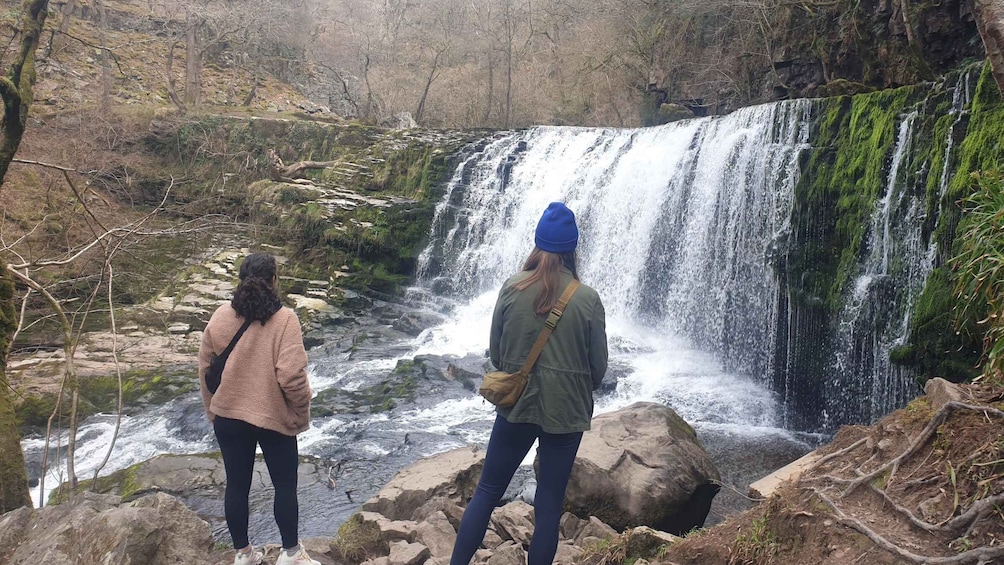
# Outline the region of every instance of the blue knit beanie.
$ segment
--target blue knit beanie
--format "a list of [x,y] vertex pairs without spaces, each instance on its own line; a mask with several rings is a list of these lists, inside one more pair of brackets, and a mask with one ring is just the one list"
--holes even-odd
[[576,250],[578,238],[578,231],[573,212],[562,203],[553,201],[544,212],[538,223],[535,234],[535,243],[537,247],[544,251],[555,253],[567,253]]

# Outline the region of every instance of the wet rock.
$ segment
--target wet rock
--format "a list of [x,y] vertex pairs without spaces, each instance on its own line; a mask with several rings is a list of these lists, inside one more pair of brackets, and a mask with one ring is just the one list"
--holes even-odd
[[441,316],[417,312],[411,312],[403,315],[392,322],[392,327],[410,336],[417,336],[426,329],[442,322]]
[[565,508],[579,516],[595,516],[619,530],[638,525],[648,525],[664,531],[681,534],[704,523],[721,477],[691,427],[671,409],[663,405],[642,402],[594,418],[591,430],[585,433],[570,478]]
[[431,498],[444,496],[460,504],[466,504],[472,496],[484,462],[484,451],[464,447],[453,450],[420,460],[413,465],[401,471],[373,497],[363,505],[363,510],[377,512],[393,520],[409,519],[419,507]]
[[[128,501],[152,492],[168,493],[181,499],[200,516],[209,522],[217,536],[225,536],[223,501],[226,479],[222,460],[217,452],[198,455],[161,455],[100,478],[96,485],[91,486],[89,481],[81,481],[81,488],[93,488],[104,494],[114,494]],[[263,538],[278,538],[279,534],[273,515],[274,493],[265,461],[260,456],[255,460],[252,486],[249,498],[251,528]],[[310,518],[316,513],[324,511],[324,507],[304,502],[310,500],[332,500],[332,493],[328,486],[326,467],[321,460],[310,456],[301,456],[298,468],[298,490],[301,503],[300,511],[301,519]],[[325,532],[308,530],[301,527],[301,535],[317,535]]]
[[681,104],[671,103],[664,103],[660,105],[658,112],[658,123],[664,124],[694,117],[694,113],[689,109]]

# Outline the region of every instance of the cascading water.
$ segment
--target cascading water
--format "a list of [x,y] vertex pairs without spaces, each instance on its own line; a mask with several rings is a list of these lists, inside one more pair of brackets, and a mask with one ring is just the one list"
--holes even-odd
[[777,426],[780,410],[764,385],[776,334],[778,285],[767,250],[787,230],[800,152],[808,147],[811,102],[799,101],[743,109],[727,117],[686,121],[655,128],[628,130],[541,127],[496,139],[459,168],[435,217],[433,243],[419,265],[425,286],[450,295],[458,304],[449,321],[425,335],[422,352],[468,354],[484,351],[491,308],[500,283],[517,270],[532,247],[532,234],[540,213],[550,201],[564,201],[577,213],[581,233],[578,253],[581,279],[598,290],[606,307],[615,371],[620,375],[615,393],[600,400],[601,411],[639,400],[666,401],[691,422],[712,422],[740,427]]
[[[903,170],[913,166],[910,151],[918,112],[912,112],[901,119],[884,195],[876,204],[866,242],[867,254],[838,318],[837,342],[833,370],[837,377],[828,382],[827,408],[835,414],[826,414],[840,422],[872,420],[902,405],[914,395],[915,386],[909,372],[890,365],[889,354],[892,347],[903,344],[908,336],[910,310],[915,296],[922,288],[931,267],[930,257],[922,241],[920,216],[923,212],[923,202],[905,189]],[[855,401],[861,398],[869,399],[867,406],[859,406]]]
[[[927,168],[928,163],[915,163],[914,151],[918,114],[916,110],[901,116],[883,197],[877,202],[865,244],[867,251],[858,273],[849,290],[837,319],[836,344],[831,365],[835,377],[827,382],[825,419],[832,419],[833,423],[870,422],[905,404],[918,393],[913,370],[890,363],[890,351],[908,342],[913,304],[939,259],[936,240],[925,243],[924,225],[925,207],[923,189],[910,185],[927,179],[922,175],[909,175],[911,171]],[[951,176],[953,151],[958,127],[968,113],[966,108],[971,98],[972,73],[963,72],[953,88],[949,113],[953,118],[946,135],[942,169],[938,172],[938,193],[941,198],[946,194]]]

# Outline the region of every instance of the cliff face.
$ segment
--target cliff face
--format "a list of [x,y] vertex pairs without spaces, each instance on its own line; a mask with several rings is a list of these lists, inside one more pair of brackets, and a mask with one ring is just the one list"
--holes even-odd
[[[985,49],[977,29],[972,0],[950,0],[918,3],[907,0],[838,0],[797,2],[765,1],[758,12],[748,6],[728,5],[704,15],[698,27],[713,32],[714,40],[683,38],[688,43],[686,61],[676,56],[664,58],[653,72],[646,99],[648,114],[643,110],[644,121],[649,125],[671,120],[656,111],[664,104],[681,103],[698,115],[726,113],[743,106],[791,98],[839,96],[920,83],[936,79],[965,64],[985,57]],[[717,80],[705,71],[710,67],[731,80]],[[663,15],[666,19],[684,18],[677,14]]]
[[[950,0],[938,3],[916,3],[905,0],[866,0],[854,3],[841,1],[814,14],[796,9],[792,12],[780,58],[773,63],[781,82],[786,85],[789,95],[804,96],[845,94],[848,86],[859,89],[896,87],[932,79],[951,70],[967,60],[982,57],[984,49],[977,30],[971,0]],[[812,31],[808,34],[803,32],[807,27]],[[840,81],[860,84],[849,85]]]

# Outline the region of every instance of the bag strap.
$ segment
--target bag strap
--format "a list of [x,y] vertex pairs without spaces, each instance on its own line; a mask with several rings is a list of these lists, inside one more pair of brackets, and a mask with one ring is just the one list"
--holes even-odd
[[560,318],[567,304],[580,285],[579,281],[573,278],[566,288],[555,306],[550,312],[542,330],[519,371],[521,375],[528,376],[530,371],[543,349]]
[[243,334],[249,327],[253,323],[253,319],[247,319],[225,349],[219,357],[223,360],[224,366],[232,350]]

